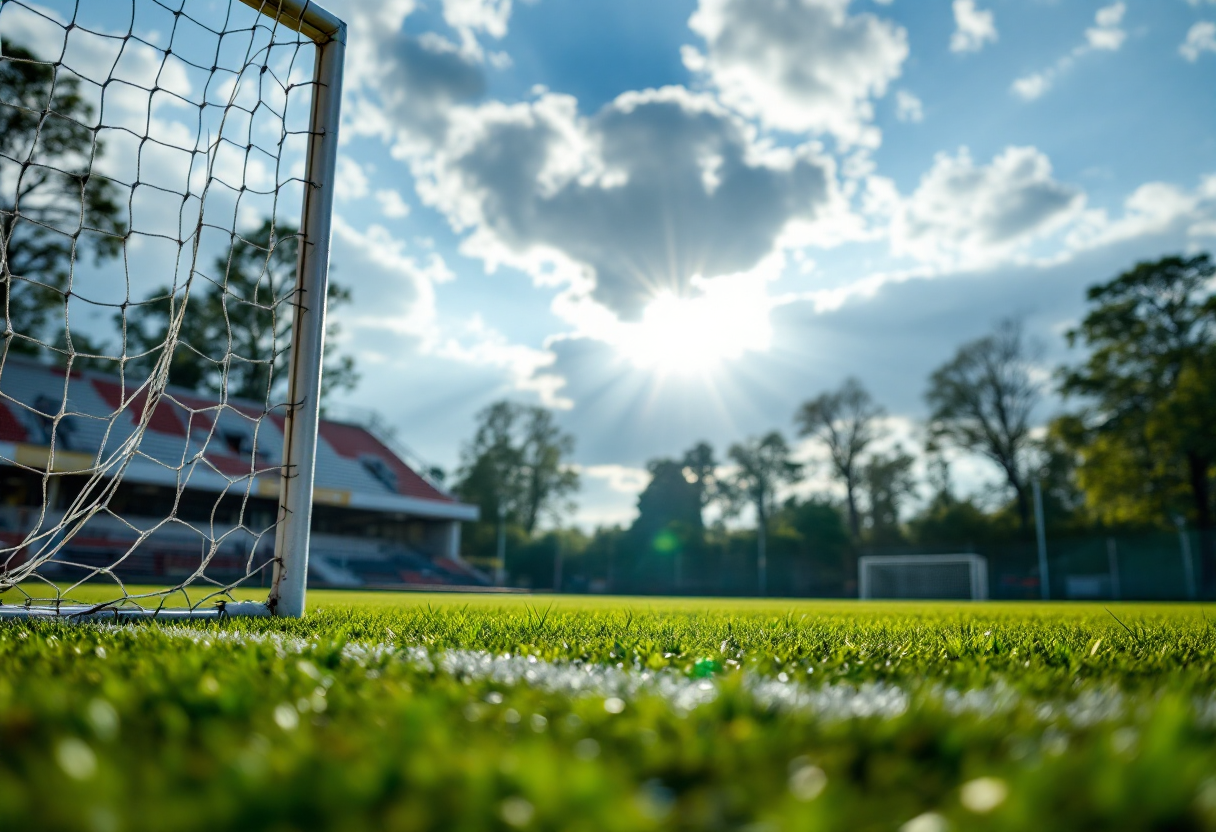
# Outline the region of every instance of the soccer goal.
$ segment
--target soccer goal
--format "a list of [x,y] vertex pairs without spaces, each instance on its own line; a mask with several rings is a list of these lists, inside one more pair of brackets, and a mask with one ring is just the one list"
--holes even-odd
[[858,559],[859,581],[859,597],[863,599],[957,599],[986,600],[988,596],[987,562],[984,557],[974,554],[863,556]]
[[304,614],[345,36],[344,23],[307,0],[0,0],[0,259],[5,325],[0,353],[0,616],[100,618]]

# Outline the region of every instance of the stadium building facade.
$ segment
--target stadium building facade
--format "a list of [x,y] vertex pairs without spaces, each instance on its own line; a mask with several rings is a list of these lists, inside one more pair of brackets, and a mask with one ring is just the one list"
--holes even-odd
[[[104,577],[127,582],[173,584],[199,578],[215,587],[252,573],[269,586],[280,481],[284,418],[253,404],[229,399],[224,405],[197,392],[170,387],[148,415],[146,395],[115,376],[87,369],[72,372],[9,354],[0,383],[0,574],[22,563],[31,547],[59,546],[59,555],[38,573],[49,580],[71,581],[105,567]],[[395,587],[487,584],[487,578],[460,559],[460,523],[477,519],[478,508],[462,503],[410,465],[390,447],[393,441],[364,425],[322,419],[319,427],[309,570],[310,585],[338,587]],[[96,492],[108,488],[107,508],[79,523],[59,523],[84,491]],[[137,450],[123,463],[125,453],[138,442]]]

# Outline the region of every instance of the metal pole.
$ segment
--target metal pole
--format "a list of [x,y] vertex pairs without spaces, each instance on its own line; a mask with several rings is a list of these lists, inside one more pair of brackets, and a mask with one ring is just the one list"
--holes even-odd
[[1185,519],[1180,515],[1175,515],[1174,521],[1179,533],[1181,555],[1184,574],[1185,587],[1188,600],[1195,600],[1197,594],[1192,555],[1189,540],[1185,528]]
[[298,617],[304,615],[307,578],[316,447],[319,417],[331,229],[346,30],[340,20],[324,41],[317,44],[310,129],[306,164],[303,221],[304,238],[300,246],[284,446],[280,499],[280,524],[276,538],[274,580],[268,603],[276,615]]
[[495,586],[505,586],[506,581],[505,558],[506,551],[505,530],[505,524],[506,510],[504,505],[500,503],[497,510],[498,518],[497,534],[496,559]]
[[765,521],[762,518],[757,527],[758,541],[757,539],[758,549],[757,565],[758,571],[758,587],[760,596],[765,596],[767,593],[767,567]]
[[1121,585],[1117,554],[1117,545],[1114,537],[1109,537],[1107,542],[1108,568],[1110,577],[1113,600],[1121,600]]
[[1050,586],[1046,546],[1046,540],[1043,513],[1041,486],[1039,480],[1035,479],[1032,483],[1033,487],[1034,507],[1036,530],[1041,596],[1042,600],[1050,600]]

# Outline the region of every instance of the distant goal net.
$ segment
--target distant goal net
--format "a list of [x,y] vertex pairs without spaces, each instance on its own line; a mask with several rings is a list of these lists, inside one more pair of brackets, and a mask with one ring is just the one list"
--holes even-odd
[[0,352],[0,616],[108,617],[303,614],[319,407],[329,249],[345,27],[315,4],[293,0],[0,0],[0,282],[4,329]]
[[863,599],[951,599],[984,600],[988,598],[987,562],[984,557],[974,554],[945,554],[937,555],[861,556],[858,561],[859,579],[859,596]]

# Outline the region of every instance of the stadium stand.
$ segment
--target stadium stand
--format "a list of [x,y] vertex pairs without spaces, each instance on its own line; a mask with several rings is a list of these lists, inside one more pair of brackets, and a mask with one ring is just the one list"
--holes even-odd
[[[205,539],[223,539],[218,553],[206,566],[206,577],[218,581],[245,574],[248,559],[263,563],[273,555],[273,534],[257,539],[253,530],[272,526],[277,510],[283,418],[273,412],[267,420],[259,407],[230,399],[224,406],[197,393],[170,387],[152,414],[136,455],[122,473],[107,510],[94,515],[64,546],[64,561],[99,567],[117,563],[114,576],[126,581],[172,583],[200,568]],[[460,522],[477,518],[477,508],[460,502],[436,483],[421,475],[366,426],[323,419],[319,428],[309,585],[343,587],[469,586],[489,584],[487,577],[460,560]],[[135,434],[147,400],[116,377],[88,369],[70,373],[20,356],[8,355],[0,382],[0,547],[20,546],[32,528],[59,517],[100,461],[116,455]],[[55,433],[54,477],[45,477],[52,429]],[[133,549],[141,533],[152,531],[145,541]],[[177,500],[178,479],[186,484]]]

